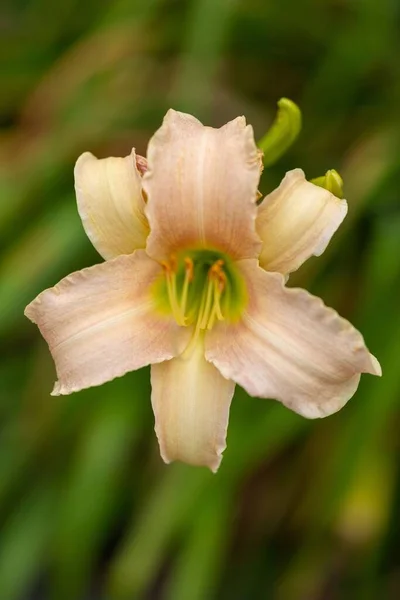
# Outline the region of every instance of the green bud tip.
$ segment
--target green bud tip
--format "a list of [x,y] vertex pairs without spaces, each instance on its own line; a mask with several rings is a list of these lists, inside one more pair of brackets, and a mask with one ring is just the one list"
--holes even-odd
[[325,175],[311,180],[313,184],[326,189],[337,197],[341,199],[343,198],[343,180],[339,173],[336,170],[332,169],[327,171]]
[[269,166],[276,162],[289,148],[297,138],[300,132],[302,123],[301,111],[297,105],[289,99],[285,98],[281,98],[278,102],[278,110],[275,119],[270,128],[258,144],[264,155],[264,166]]

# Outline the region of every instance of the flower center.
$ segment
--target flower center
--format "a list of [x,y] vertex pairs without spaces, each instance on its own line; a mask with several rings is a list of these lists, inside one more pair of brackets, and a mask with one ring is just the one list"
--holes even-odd
[[237,268],[229,257],[217,251],[205,250],[191,250],[177,255],[171,255],[168,261],[162,261],[163,277],[156,283],[155,292],[160,308],[172,314],[178,324],[182,326],[189,326],[194,325],[197,333],[203,330],[210,330],[216,322],[225,320],[234,321],[238,320],[247,302],[247,296],[244,282]]

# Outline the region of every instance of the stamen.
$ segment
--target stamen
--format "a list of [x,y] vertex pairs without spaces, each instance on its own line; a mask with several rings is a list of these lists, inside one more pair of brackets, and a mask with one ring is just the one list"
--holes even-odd
[[179,307],[177,291],[176,280],[176,274],[174,271],[170,274],[169,279],[170,279],[171,291],[176,312],[178,314],[180,313],[180,309]]
[[190,341],[187,347],[184,352],[185,356],[191,356],[192,351],[195,347],[200,334],[201,328],[201,322],[203,318],[205,311],[205,306],[207,301],[208,293],[208,288],[212,286],[208,286],[207,293],[203,293],[200,306],[198,317],[194,331]]
[[188,277],[190,282],[193,280],[194,276],[194,265],[193,260],[189,257],[185,257],[184,261],[186,273]]
[[221,271],[219,274],[218,280],[216,283],[216,289],[215,293],[216,297],[216,308],[217,316],[218,320],[222,320],[225,318],[222,314],[220,304],[220,300],[225,289],[227,281],[227,278],[224,272]]
[[220,302],[221,296],[225,287],[226,280],[226,276],[221,269],[223,262],[220,258],[211,267],[208,274],[207,291],[205,297],[206,299],[202,306],[198,319],[198,327],[201,329],[211,329],[216,318],[223,321],[223,316],[221,311]]
[[222,272],[218,274],[218,279],[214,281],[214,300],[210,316],[208,320],[207,327],[208,330],[211,330],[215,322],[216,317],[219,321],[224,320],[224,317],[221,310],[220,300],[226,284],[226,275]]
[[[204,305],[203,312],[199,314],[198,321],[200,330],[206,328],[212,306],[213,292],[213,281],[211,277],[210,273],[209,273],[207,285],[207,291],[205,295],[206,299]],[[213,269],[211,268],[210,272]]]
[[185,277],[183,285],[182,296],[181,298],[180,309],[184,322],[186,322],[185,314],[186,310],[187,301],[188,295],[189,283],[191,283],[194,277],[194,266],[193,261],[190,257],[185,257],[184,261],[185,265]]
[[168,297],[173,315],[176,321],[180,325],[184,325],[184,319],[178,302],[176,282],[176,273],[174,267],[176,268],[176,259],[172,256],[170,262],[166,261],[161,261],[161,264],[165,272],[167,288]]

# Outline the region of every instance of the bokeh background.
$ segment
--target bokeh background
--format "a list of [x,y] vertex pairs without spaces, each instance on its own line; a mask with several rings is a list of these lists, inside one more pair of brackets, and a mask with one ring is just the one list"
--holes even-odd
[[[400,4],[395,0],[86,0],[6,0],[0,22],[1,35],[0,330],[0,522],[0,600],[277,600],[400,599],[400,203]],[[344,178],[350,214],[321,259],[311,259],[289,282],[309,288],[360,328],[371,350],[381,359],[383,379],[364,376],[355,398],[338,414],[321,421],[307,421],[272,401],[249,398],[238,388],[232,407],[227,450],[218,475],[180,464],[163,465],[153,430],[148,369],[132,374],[101,387],[67,397],[49,397],[55,374],[50,354],[36,327],[23,317],[23,307],[38,293],[72,271],[101,261],[84,234],[76,211],[73,188],[73,166],[78,154],[89,149],[98,156],[127,155],[133,145],[143,155],[149,138],[169,106],[191,112],[215,127],[244,113],[260,139],[274,119],[277,99],[287,95],[301,105],[305,125],[297,142],[285,156],[263,173],[262,192],[273,190],[288,169],[301,166],[312,179],[335,167]]]

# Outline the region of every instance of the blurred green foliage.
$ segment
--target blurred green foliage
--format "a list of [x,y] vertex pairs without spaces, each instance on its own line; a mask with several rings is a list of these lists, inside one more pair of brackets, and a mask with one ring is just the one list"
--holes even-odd
[[[400,202],[400,4],[394,0],[279,0],[95,0],[6,0],[1,20],[0,247],[0,395],[0,600],[132,600],[139,599],[192,600],[303,600],[400,598],[400,368]],[[70,397],[49,397],[55,375],[50,355],[36,328],[23,317],[23,307],[39,292],[72,271],[100,261],[84,234],[73,201],[73,166],[77,155],[88,149],[99,156],[126,155],[133,144],[141,154],[168,107],[191,111],[210,125],[220,125],[239,114],[246,114],[260,140],[273,120],[278,98],[291,97],[303,108],[304,128],[293,148],[263,175],[262,192],[273,190],[287,169],[301,166],[312,179],[335,167],[343,177],[350,214],[321,259],[311,259],[290,281],[319,295],[361,329],[371,350],[381,359],[383,379],[364,376],[356,396],[340,413],[325,420],[308,422],[272,401],[249,398],[238,388],[232,407],[227,450],[218,475],[179,464],[165,466],[159,457],[151,413],[149,375],[145,370]]]

